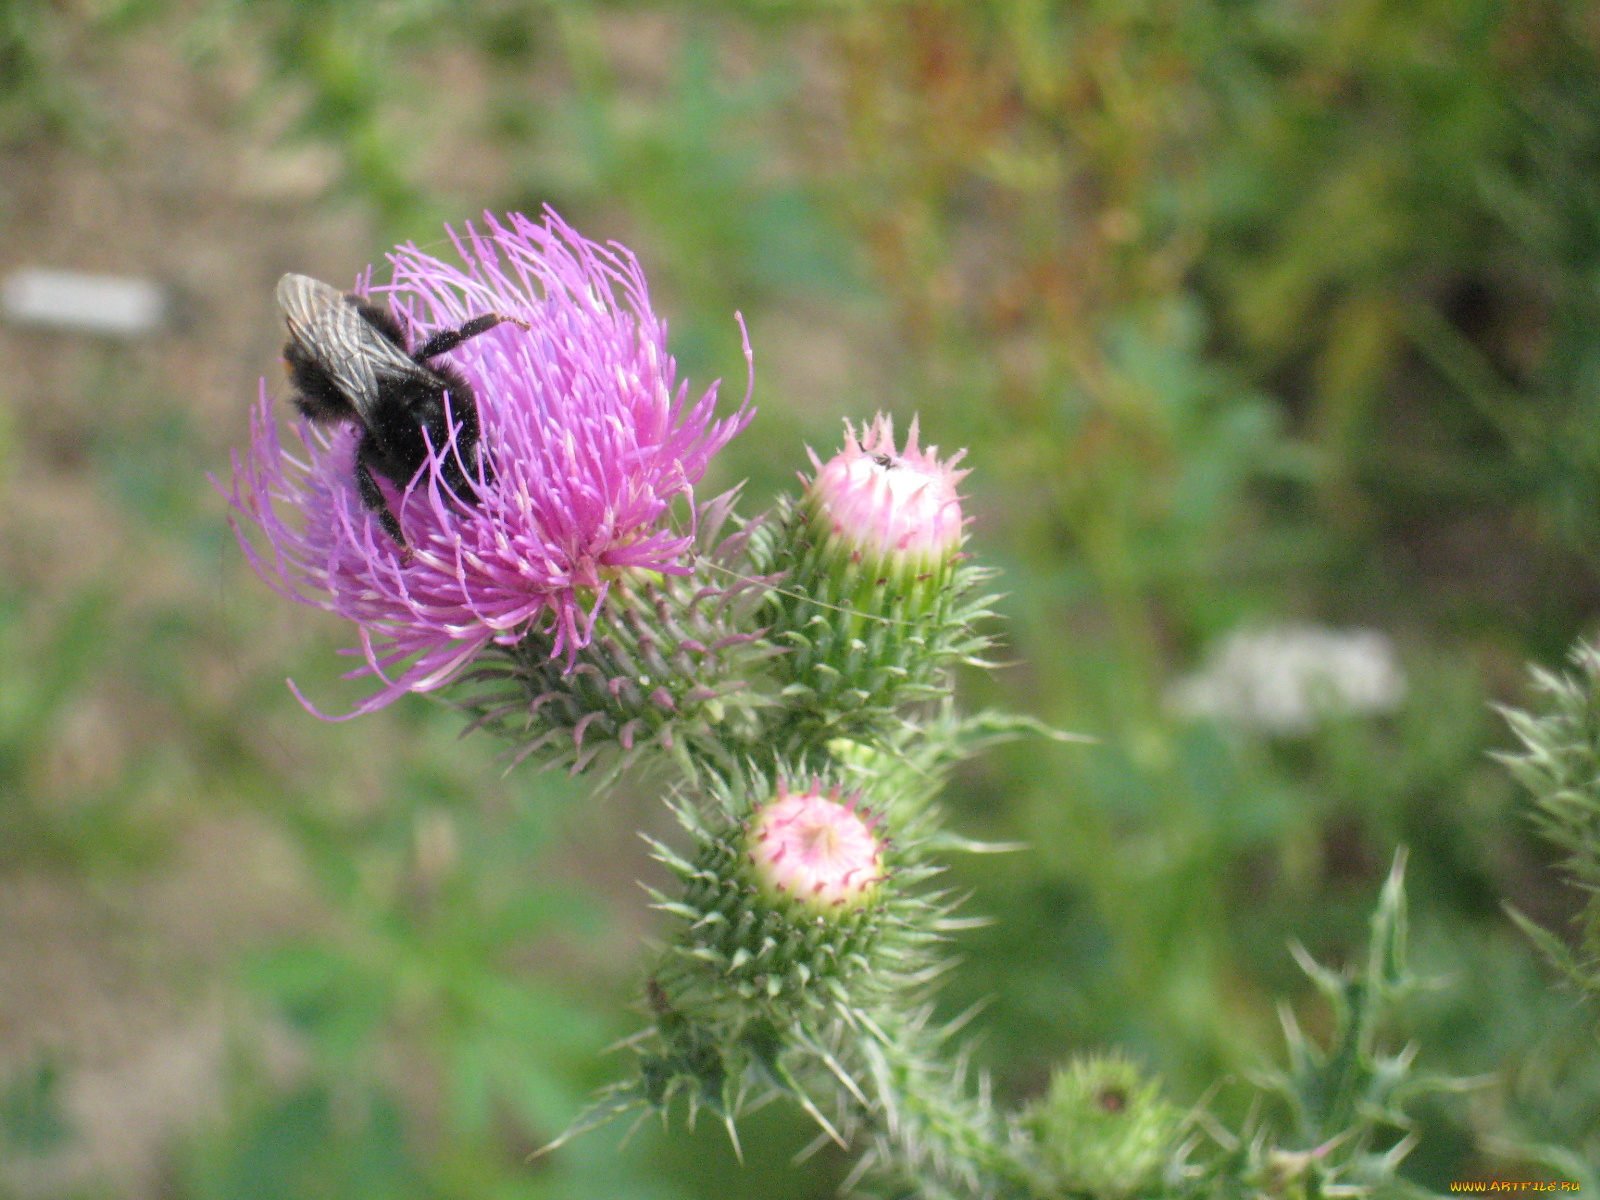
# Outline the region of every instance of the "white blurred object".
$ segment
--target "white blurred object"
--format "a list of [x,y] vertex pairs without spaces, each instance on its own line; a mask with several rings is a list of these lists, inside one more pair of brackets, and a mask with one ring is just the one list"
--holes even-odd
[[9,274],[0,288],[0,305],[12,322],[55,327],[59,329],[131,338],[151,334],[166,323],[170,304],[166,290],[154,282],[140,278],[89,274],[73,271],[27,268]]
[[1275,733],[1293,734],[1310,731],[1320,714],[1377,714],[1393,711],[1405,696],[1405,677],[1396,663],[1393,644],[1385,634],[1372,630],[1333,630],[1307,625],[1290,625],[1263,629],[1234,631],[1208,654],[1202,669],[1179,680],[1167,693],[1171,708],[1187,717],[1209,717]]

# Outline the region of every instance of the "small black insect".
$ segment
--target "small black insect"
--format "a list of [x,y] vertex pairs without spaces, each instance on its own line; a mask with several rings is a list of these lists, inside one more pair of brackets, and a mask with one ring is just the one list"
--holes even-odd
[[358,493],[392,539],[405,548],[401,526],[387,504],[374,472],[404,490],[428,459],[430,443],[435,451],[450,444],[451,424],[457,425],[454,452],[445,456],[441,479],[456,497],[469,504],[477,498],[471,479],[489,474],[488,463],[481,461],[479,415],[473,390],[457,370],[430,361],[503,322],[525,323],[493,313],[475,317],[456,329],[434,333],[414,353],[394,315],[353,293],[343,294],[327,284],[301,274],[283,274],[275,292],[290,335],[283,352],[288,376],[298,392],[292,399],[302,416],[317,423],[355,422],[363,429],[354,459]]
[[879,466],[885,469],[894,469],[897,465],[897,460],[887,453],[880,453],[873,456],[873,461]]

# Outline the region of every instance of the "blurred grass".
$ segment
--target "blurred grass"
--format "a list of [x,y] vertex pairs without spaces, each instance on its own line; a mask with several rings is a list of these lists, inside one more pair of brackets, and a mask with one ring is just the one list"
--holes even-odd
[[[124,47],[165,45],[167,69],[219,82],[233,136],[328,152],[335,172],[305,213],[353,212],[367,230],[354,262],[487,208],[555,206],[580,228],[639,250],[688,375],[743,386],[735,309],[751,322],[761,416],[726,458],[758,503],[791,480],[803,438],[826,451],[842,415],[922,412],[925,438],[970,448],[974,551],[1004,567],[1013,669],[968,691],[1100,738],[1092,749],[1000,751],[965,771],[948,802],[968,829],[1033,847],[958,873],[997,925],[967,937],[951,1005],[994,995],[982,1054],[1013,1098],[1040,1090],[1051,1062],[1073,1049],[1116,1042],[1159,1070],[1181,1100],[1275,1052],[1274,998],[1302,992],[1285,939],[1336,960],[1355,945],[1393,846],[1407,842],[1424,949],[1449,983],[1415,1014],[1426,1060],[1443,1071],[1501,1073],[1479,1094],[1429,1111],[1411,1173],[1421,1183],[1538,1171],[1542,1143],[1600,1157],[1600,1058],[1589,1018],[1553,996],[1531,950],[1499,913],[1502,899],[1557,923],[1569,909],[1488,750],[1507,741],[1487,702],[1519,697],[1523,659],[1554,662],[1600,608],[1600,30],[1588,6],[1544,0],[1307,5],[1271,0],[1040,0],[823,6],[200,0],[100,8],[14,3],[0,10],[0,135],[19,174],[50,151],[98,168],[117,157],[119,113],[94,98]],[[494,775],[489,744],[450,742],[456,719],[418,700],[343,727],[315,723],[281,689],[290,673],[318,698],[356,694],[334,680],[339,629],[307,628],[247,576],[198,480],[228,442],[208,415],[131,358],[59,345],[38,353],[79,366],[49,417],[14,396],[0,442],[14,496],[84,475],[106,537],[97,574],[19,518],[0,598],[0,869],[67,881],[126,927],[138,922],[114,896],[168,870],[191,830],[224,814],[260,823],[294,863],[291,915],[254,912],[192,971],[192,992],[220,979],[295,1048],[286,1068],[244,1036],[218,1109],[170,1145],[166,1194],[232,1200],[256,1196],[825,1195],[843,1172],[839,1159],[788,1171],[799,1128],[774,1114],[741,1170],[715,1141],[581,1142],[549,1164],[523,1162],[610,1069],[593,1051],[624,1032],[634,924],[613,880],[575,877],[633,871],[614,829],[650,812],[629,799],[592,807],[574,787]],[[1410,687],[1400,711],[1277,738],[1177,719],[1163,699],[1173,678],[1234,627],[1284,619],[1384,628],[1399,644]],[[65,1046],[18,1061],[0,1091],[6,1154],[35,1157]]]

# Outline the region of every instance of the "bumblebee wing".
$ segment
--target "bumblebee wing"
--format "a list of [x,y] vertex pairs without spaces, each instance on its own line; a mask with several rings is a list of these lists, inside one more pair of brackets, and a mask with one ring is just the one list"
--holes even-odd
[[342,392],[350,398],[362,420],[369,426],[376,401],[378,376],[394,377],[415,374],[420,370],[417,365],[362,317],[357,308],[332,286],[310,277],[292,273],[282,276],[277,287],[277,299],[292,338],[301,344],[330,375]]

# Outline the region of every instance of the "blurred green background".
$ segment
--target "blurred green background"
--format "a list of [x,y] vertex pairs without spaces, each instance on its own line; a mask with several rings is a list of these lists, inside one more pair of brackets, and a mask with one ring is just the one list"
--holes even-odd
[[[311,719],[284,689],[287,674],[328,710],[347,711],[360,686],[337,679],[349,629],[276,598],[248,572],[207,471],[225,480],[260,376],[280,392],[272,283],[288,268],[343,282],[399,239],[437,246],[443,221],[551,204],[588,236],[619,238],[640,254],[687,376],[744,382],[734,311],[750,322],[760,415],[719,462],[719,485],[747,477],[750,513],[839,441],[839,417],[921,413],[925,440],[968,448],[972,551],[1004,569],[1007,670],[964,682],[968,704],[998,703],[1100,739],[1091,747],[1008,747],[964,769],[947,802],[963,833],[1028,842],[1027,852],[952,864],[971,911],[1003,918],[962,938],[948,1005],[992,997],[977,1055],[1012,1102],[1039,1094],[1051,1063],[1081,1048],[1123,1046],[1185,1103],[1276,1056],[1279,997],[1315,1032],[1327,1024],[1285,948],[1295,938],[1326,961],[1350,955],[1395,846],[1410,845],[1417,966],[1441,981],[1407,1016],[1426,1068],[1493,1078],[1423,1111],[1411,1179],[1559,1178],[1600,1157],[1600,1052],[1592,1014],[1558,990],[1501,903],[1559,929],[1575,909],[1491,752],[1509,741],[1492,704],[1526,700],[1525,662],[1555,664],[1600,613],[1600,12],[1576,0],[1012,0],[889,3],[549,4],[525,0],[0,0],[0,269],[59,267],[148,276],[179,298],[172,327],[134,342],[0,324],[0,1196],[34,1199],[829,1197],[850,1164],[831,1150],[791,1168],[810,1131],[774,1106],[753,1121],[741,1167],[718,1132],[604,1131],[527,1162],[625,1062],[597,1052],[632,1029],[646,913],[635,828],[664,828],[648,789],[590,798],[579,781],[512,773],[443,706],[417,698],[345,725]],[[1406,681],[1402,700],[1285,729],[1182,712],[1172,689],[1236,629],[1381,630]],[[1224,1083],[1212,1107],[1236,1116],[1244,1091]]]

